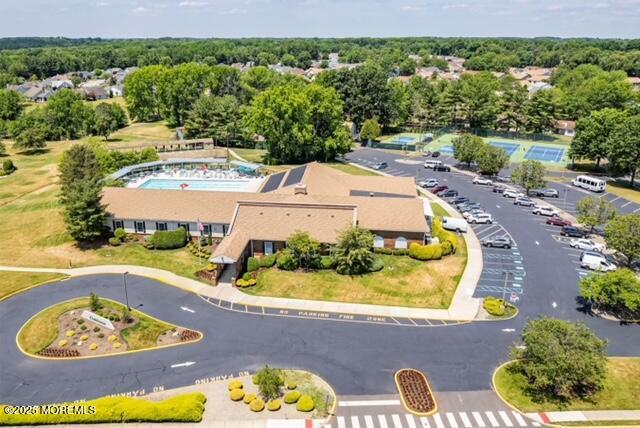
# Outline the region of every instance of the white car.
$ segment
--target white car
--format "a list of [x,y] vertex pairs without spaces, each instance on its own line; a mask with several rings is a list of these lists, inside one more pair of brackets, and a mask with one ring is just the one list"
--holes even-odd
[[598,253],[591,252],[585,251],[581,256],[580,260],[580,264],[583,269],[588,269],[597,271],[608,272],[617,270],[617,266],[606,259],[602,254]]
[[465,212],[461,215],[466,219],[473,215],[484,214],[485,212],[484,210],[480,209],[473,209],[473,210]]
[[493,223],[493,219],[491,214],[486,213],[482,213],[480,214],[472,215],[468,217],[467,216],[467,221],[471,224],[491,224]]
[[601,252],[605,249],[603,244],[596,243],[588,239],[581,238],[577,238],[570,241],[570,246],[573,248],[589,251],[594,251]]
[[550,207],[544,206],[538,206],[531,212],[536,215],[549,216],[547,217],[559,216],[559,215],[558,211]]
[[418,183],[419,186],[423,188],[432,188],[438,186],[439,183],[438,180],[434,179],[426,179],[428,180],[423,180]]
[[508,198],[518,198],[526,196],[521,192],[512,189],[508,189],[503,192],[503,197]]
[[472,183],[474,184],[487,185],[493,185],[493,181],[491,179],[483,177],[477,176],[473,179]]

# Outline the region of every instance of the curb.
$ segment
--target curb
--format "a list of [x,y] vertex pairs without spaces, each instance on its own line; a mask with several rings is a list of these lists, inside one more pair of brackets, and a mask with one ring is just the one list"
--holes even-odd
[[[426,377],[423,372],[416,369],[408,368],[400,368],[394,375],[394,381],[398,390],[400,398],[404,408],[409,412],[417,416],[427,416],[435,414],[438,410],[438,406],[436,398],[430,385]],[[400,387],[398,380],[398,373],[404,370],[410,370],[418,372],[424,380],[431,395],[434,401],[434,407],[431,411],[427,412],[417,412],[409,407],[405,401],[404,396]]]

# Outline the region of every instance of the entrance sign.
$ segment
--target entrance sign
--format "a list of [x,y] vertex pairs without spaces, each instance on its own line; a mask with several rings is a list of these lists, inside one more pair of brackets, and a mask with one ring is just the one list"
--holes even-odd
[[81,316],[83,318],[110,330],[115,330],[115,328],[111,322],[111,321],[92,312],[84,310]]

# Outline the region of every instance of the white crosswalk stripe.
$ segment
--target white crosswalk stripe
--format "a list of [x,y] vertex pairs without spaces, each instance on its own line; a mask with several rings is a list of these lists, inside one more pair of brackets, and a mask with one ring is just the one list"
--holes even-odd
[[402,425],[400,417],[396,414],[394,414],[392,415],[392,419],[394,426],[394,428],[403,428]]
[[524,418],[518,413],[514,411],[512,411],[512,413],[518,424],[522,427],[528,426]]
[[465,412],[459,412],[459,415],[462,421],[465,428],[471,428],[472,426],[471,422]]
[[358,416],[351,416],[351,424],[352,428],[360,428],[360,425]]
[[514,425],[508,417],[507,413],[504,411],[499,411],[498,413],[507,427],[511,427]]
[[481,428],[485,428],[486,426],[479,412],[475,412],[475,410],[472,414],[477,425]]
[[439,413],[435,413],[433,416],[433,418],[437,428],[445,428],[445,426],[441,418]]
[[490,424],[494,427],[498,427],[499,426],[499,422],[498,421],[495,417],[493,413],[494,412],[486,411],[485,414],[489,420]]
[[417,428],[415,421],[414,416],[410,414],[406,414],[405,416],[407,421],[408,427],[411,428]]
[[453,413],[451,413],[447,412],[446,415],[448,421],[451,428],[458,428],[458,426],[457,422]]
[[366,428],[374,428],[373,421],[372,417],[369,415],[365,415],[364,418],[364,420]]
[[431,428],[430,425],[429,421],[427,417],[422,417],[421,416],[420,421],[422,425],[422,428]]
[[346,428],[345,420],[344,417],[338,417],[337,420],[338,424],[338,428]]
[[388,428],[387,422],[385,416],[383,415],[378,415],[378,419],[380,424],[380,428]]

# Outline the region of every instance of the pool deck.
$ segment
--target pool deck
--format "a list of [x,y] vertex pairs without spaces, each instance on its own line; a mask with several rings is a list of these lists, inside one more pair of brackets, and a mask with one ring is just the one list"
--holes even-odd
[[[148,187],[156,189],[176,190],[207,191],[241,192],[254,193],[258,192],[265,181],[265,177],[244,177],[230,178],[198,176],[185,176],[173,175],[161,173],[161,174],[146,176],[130,182],[125,186],[129,188],[145,188],[144,185],[153,180],[172,182],[176,182],[176,187]],[[204,186],[200,187],[192,186],[186,186],[182,190],[181,184],[187,184],[196,182],[201,183],[211,183],[211,187]],[[216,186],[216,183],[220,183],[237,184],[239,186]]]

